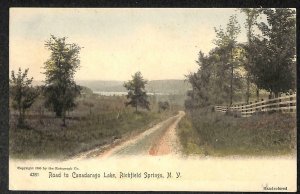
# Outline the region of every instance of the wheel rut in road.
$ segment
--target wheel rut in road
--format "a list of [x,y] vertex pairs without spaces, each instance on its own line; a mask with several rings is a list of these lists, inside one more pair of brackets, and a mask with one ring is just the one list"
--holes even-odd
[[182,110],[177,115],[169,118],[164,121],[159,123],[153,127],[145,131],[136,137],[128,140],[117,146],[103,153],[99,157],[121,156],[130,155],[157,155],[176,154],[180,154],[180,144],[177,137],[176,132],[176,127],[178,123],[185,114]]

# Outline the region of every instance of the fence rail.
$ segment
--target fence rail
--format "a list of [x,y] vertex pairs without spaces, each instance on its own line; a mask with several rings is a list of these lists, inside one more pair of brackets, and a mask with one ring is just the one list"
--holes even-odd
[[287,113],[296,112],[296,94],[291,94],[293,95],[289,95],[277,98],[269,99],[253,102],[248,103],[248,104],[244,103],[240,103],[234,104],[231,107],[227,106],[215,106],[215,110],[219,112],[236,111],[240,113],[242,117],[248,117],[255,113],[260,112],[264,112],[275,111]]

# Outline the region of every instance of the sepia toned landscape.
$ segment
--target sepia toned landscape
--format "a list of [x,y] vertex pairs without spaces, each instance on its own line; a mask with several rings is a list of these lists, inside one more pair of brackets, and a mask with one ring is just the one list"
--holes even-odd
[[240,9],[73,9],[21,9],[15,8],[11,10],[10,41],[9,156],[13,159],[53,159],[62,161],[76,159],[92,159],[131,156],[177,156],[185,158],[221,157],[259,157],[296,156],[296,150],[296,13],[295,9],[248,8]]

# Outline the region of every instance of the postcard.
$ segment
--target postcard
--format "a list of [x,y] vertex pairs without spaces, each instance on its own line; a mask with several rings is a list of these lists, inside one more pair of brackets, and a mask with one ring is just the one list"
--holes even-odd
[[9,184],[9,190],[76,191],[224,191],[295,192],[297,188],[296,65],[296,9],[290,8],[39,8],[20,8],[12,7],[9,11]]

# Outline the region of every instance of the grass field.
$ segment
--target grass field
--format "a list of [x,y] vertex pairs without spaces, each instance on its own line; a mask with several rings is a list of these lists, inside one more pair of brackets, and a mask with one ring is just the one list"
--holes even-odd
[[183,148],[183,152],[186,154],[196,154],[216,156],[242,155],[255,156],[282,155],[291,154],[296,154],[296,115],[278,113],[257,115],[246,118],[237,118],[208,110],[204,111],[199,110],[188,113],[186,117],[179,123],[178,132]]
[[17,119],[16,115],[12,112],[10,118],[9,149],[10,153],[10,157],[26,159],[35,158],[49,158],[62,159],[67,158],[77,153],[91,149],[95,147],[111,143],[115,140],[128,136],[130,134],[138,133],[152,126],[162,120],[175,113],[175,109],[159,113],[153,103],[151,111],[145,111],[141,110],[136,114],[133,108],[123,106],[126,99],[124,96],[103,96],[93,95],[93,96],[78,98],[78,106],[75,110],[68,113],[67,127],[62,127],[62,122],[60,118],[55,118],[54,114],[45,110],[41,110],[42,100],[36,102],[27,114],[26,120],[27,124],[27,128],[23,129],[18,128],[16,123]]

